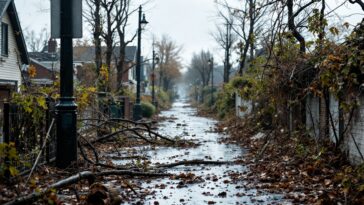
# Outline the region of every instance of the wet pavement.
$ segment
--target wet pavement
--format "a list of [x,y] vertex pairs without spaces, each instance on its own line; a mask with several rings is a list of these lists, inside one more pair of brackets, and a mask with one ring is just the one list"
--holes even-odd
[[[152,193],[145,198],[142,202],[144,204],[165,204],[169,205],[176,204],[189,204],[193,205],[206,204],[290,204],[282,199],[282,194],[269,193],[251,188],[252,182],[245,181],[243,178],[239,177],[242,173],[246,174],[249,170],[245,166],[237,164],[226,164],[222,165],[204,165],[180,166],[167,169],[168,172],[176,175],[178,177],[155,179],[141,182],[140,186]],[[227,161],[235,161],[243,157],[245,150],[237,145],[220,143],[221,134],[214,132],[214,127],[217,121],[202,117],[196,116],[196,109],[191,107],[186,102],[176,102],[170,110],[161,112],[160,116],[168,119],[160,123],[158,132],[164,136],[175,137],[192,141],[199,145],[194,147],[179,148],[169,147],[134,147],[133,152],[144,157],[153,164],[164,163],[171,163],[179,161],[188,160]],[[113,161],[118,164],[128,163],[128,160]]]

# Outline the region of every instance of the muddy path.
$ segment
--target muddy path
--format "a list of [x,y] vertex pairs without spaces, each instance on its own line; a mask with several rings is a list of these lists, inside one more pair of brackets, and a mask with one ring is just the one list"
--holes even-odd
[[[136,183],[148,193],[144,199],[133,202],[139,204],[218,204],[290,204],[284,200],[282,194],[276,193],[268,193],[264,191],[254,189],[254,182],[245,180],[242,176],[249,174],[249,170],[244,165],[233,163],[234,164],[179,166],[168,169],[167,171],[175,175],[175,177],[149,180],[145,181],[132,181]],[[194,141],[198,146],[181,148],[150,146],[145,146],[133,147],[124,151],[122,154],[126,156],[136,154],[142,157],[136,161],[136,159],[113,160],[115,164],[138,163],[143,164],[143,160],[146,160],[153,165],[164,163],[172,163],[185,160],[234,161],[241,159],[246,151],[238,145],[220,143],[219,140],[223,135],[215,132],[214,128],[217,121],[202,117],[196,116],[196,109],[191,107],[185,102],[181,101],[175,103],[171,109],[167,111],[163,111],[159,116],[168,119],[158,125],[158,132],[164,135]]]

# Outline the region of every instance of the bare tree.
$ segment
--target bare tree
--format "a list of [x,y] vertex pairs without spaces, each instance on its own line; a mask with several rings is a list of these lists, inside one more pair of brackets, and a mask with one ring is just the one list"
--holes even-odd
[[352,4],[356,4],[355,3],[359,4],[359,5],[362,9],[364,12],[364,2],[361,0],[350,0],[348,1]]
[[160,60],[158,66],[158,72],[159,87],[162,88],[167,91],[171,88],[171,86],[176,79],[181,76],[180,75],[181,66],[180,59],[180,53],[182,48],[176,44],[173,40],[171,40],[168,36],[164,35],[161,40],[156,42],[157,52],[159,56]]
[[130,14],[137,10],[130,11],[130,0],[119,0],[115,7],[116,18],[116,22],[117,26],[116,26],[118,37],[119,43],[118,41],[119,49],[119,55],[116,59],[117,79],[118,84],[117,87],[119,89],[121,88],[122,84],[123,75],[126,74],[131,67],[127,67],[126,62],[126,60],[132,60],[130,59],[126,59],[125,60],[126,56],[125,50],[128,44],[130,44],[134,40],[137,35],[136,31],[134,35],[130,40],[126,40],[126,27],[127,27]]
[[229,82],[229,78],[231,71],[231,66],[230,59],[233,48],[233,44],[237,39],[236,33],[232,33],[232,27],[234,23],[233,17],[231,15],[227,16],[221,11],[220,10],[219,15],[219,16],[223,18],[224,22],[224,26],[216,25],[216,32],[212,34],[212,35],[221,48],[223,48],[225,52],[224,68],[223,77],[223,82],[225,83]]
[[244,2],[242,8],[232,8],[227,6],[230,12],[235,18],[237,22],[237,26],[234,26],[233,29],[236,33],[241,39],[239,46],[240,48],[240,56],[239,63],[240,61],[239,71],[239,75],[242,75],[244,71],[247,59],[249,49],[250,51],[250,62],[254,57],[254,52],[257,36],[261,33],[264,22],[261,21],[264,15],[267,8],[271,3],[264,4],[265,1],[253,0],[249,0]]
[[49,39],[49,34],[46,28],[42,28],[40,32],[38,33],[35,32],[37,31],[31,30],[32,31],[26,30],[25,33],[25,40],[29,49],[30,52],[40,52],[44,47]]
[[[89,11],[85,15],[93,30],[95,49],[95,61],[98,73],[104,58],[104,60],[109,72],[113,71],[112,65],[113,59],[115,62],[117,75],[115,79],[117,83],[116,87],[117,89],[121,88],[123,75],[131,68],[126,68],[125,60],[125,50],[127,45],[135,39],[136,33],[130,40],[126,40],[126,27],[127,27],[130,14],[136,10],[130,11],[130,0],[87,0],[89,7]],[[115,49],[119,45],[119,51],[116,57]],[[105,50],[102,49],[102,42],[105,42]]]
[[200,53],[196,54],[193,55],[189,68],[189,70],[188,72],[196,73],[198,77],[197,81],[204,87],[207,86],[211,76],[211,67],[208,62],[212,55],[209,51],[203,51],[203,49]]
[[101,4],[102,12],[104,20],[103,25],[104,23],[104,28],[102,33],[101,35],[106,45],[105,56],[105,63],[107,67],[109,72],[110,72],[111,68],[112,57],[114,48],[114,38],[117,27],[116,16],[113,12],[119,0],[101,0]]
[[101,45],[102,41],[101,37],[102,33],[101,14],[101,0],[86,0],[87,6],[88,4],[88,8],[87,12],[84,12],[84,16],[89,24],[90,24],[92,29],[93,35],[93,41],[95,48],[95,59],[96,71],[98,75],[102,64],[102,49]]

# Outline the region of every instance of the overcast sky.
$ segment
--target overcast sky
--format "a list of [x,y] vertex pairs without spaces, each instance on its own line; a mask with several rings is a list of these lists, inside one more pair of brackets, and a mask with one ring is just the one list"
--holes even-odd
[[[146,18],[150,23],[143,35],[143,55],[148,57],[151,53],[152,35],[159,37],[164,34],[169,36],[179,45],[183,46],[183,62],[186,66],[189,62],[193,52],[198,52],[203,49],[212,51],[218,57],[223,55],[223,52],[220,52],[215,42],[210,34],[214,31],[217,18],[216,19],[217,8],[216,10],[215,0],[153,0],[144,7]],[[49,0],[15,0],[21,23],[24,29],[39,31],[44,27],[49,28],[50,23],[49,4]],[[337,11],[341,15],[346,15],[356,13],[364,13],[357,7],[349,4]],[[130,31],[135,31],[137,23],[136,12],[130,20]],[[326,0],[331,9],[345,0]],[[364,16],[356,16],[349,18],[350,22],[355,23]],[[133,0],[134,6],[136,9],[143,0]],[[86,27],[84,32],[85,36],[89,36],[90,32]],[[236,2],[236,0],[228,0],[228,2]]]
[[[197,52],[203,49],[207,49],[212,50],[217,48],[210,34],[215,25],[214,20],[216,13],[215,4],[213,0],[154,0],[144,6],[147,20],[150,22],[143,34],[143,38],[142,42],[144,55],[149,56],[152,50],[151,47],[153,36],[159,37],[163,35],[167,35],[182,47],[183,63],[187,64],[193,52]],[[38,31],[45,27],[49,28],[50,22],[49,5],[49,1],[43,0],[15,0],[23,29]],[[136,12],[130,20],[130,29],[133,33],[136,29],[137,23]],[[85,27],[84,35],[89,36],[90,31]],[[137,8],[139,4],[138,1],[133,1],[133,7]]]

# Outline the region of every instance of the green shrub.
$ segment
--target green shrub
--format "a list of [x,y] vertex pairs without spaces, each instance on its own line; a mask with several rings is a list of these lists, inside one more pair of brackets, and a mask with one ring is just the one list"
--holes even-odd
[[241,88],[247,84],[248,84],[248,81],[242,77],[240,76],[235,76],[235,77],[231,79],[229,83],[230,83],[230,84],[233,88],[237,89]]
[[229,115],[234,113],[235,109],[235,90],[231,84],[232,83],[227,83],[229,84],[225,84],[222,90],[218,92],[217,96],[216,107],[217,114],[219,118],[223,118],[229,116]]
[[170,107],[171,105],[171,99],[168,93],[166,92],[162,89],[158,89],[156,94],[158,102],[158,108],[161,109],[166,109]]
[[121,96],[127,96],[129,97],[131,101],[135,101],[135,94],[133,90],[129,88],[125,87],[121,88],[117,94]]
[[143,117],[149,118],[153,116],[153,115],[156,111],[156,109],[154,105],[153,105],[149,102],[141,102],[141,106],[142,112]]

